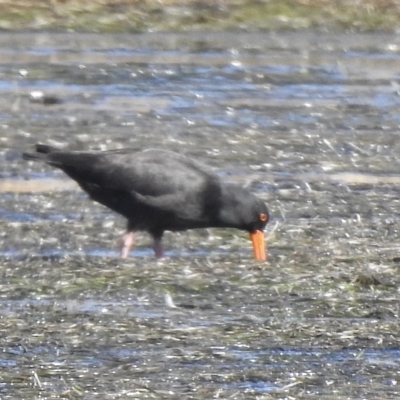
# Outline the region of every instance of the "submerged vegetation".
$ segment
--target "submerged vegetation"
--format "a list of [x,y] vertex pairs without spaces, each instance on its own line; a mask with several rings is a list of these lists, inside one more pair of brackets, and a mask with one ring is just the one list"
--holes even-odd
[[181,399],[257,399],[310,398],[329,399],[335,392],[339,398],[398,398],[397,379],[400,338],[397,264],[386,258],[377,263],[376,258],[366,255],[362,260],[331,258],[320,250],[291,252],[281,246],[279,253],[280,260],[273,265],[261,265],[248,258],[238,260],[237,256],[179,257],[158,261],[148,257],[123,260],[83,256],[49,257],[34,256],[18,260],[2,260],[0,291],[2,299],[0,332],[2,336],[2,389],[5,399],[92,398]]
[[127,0],[123,1],[107,0],[80,1],[76,0],[40,0],[34,1],[24,0],[10,1],[1,1],[0,28],[9,30],[20,29],[49,29],[106,32],[204,29],[286,29],[314,28],[321,29],[354,29],[361,30],[398,28],[400,24],[400,2],[395,0],[365,0],[361,1],[345,0],[233,0],[207,1],[183,0]]

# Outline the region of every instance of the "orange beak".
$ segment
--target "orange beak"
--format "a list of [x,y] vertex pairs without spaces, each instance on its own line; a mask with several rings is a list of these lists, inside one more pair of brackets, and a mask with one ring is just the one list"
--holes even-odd
[[257,231],[250,232],[250,238],[252,242],[253,248],[253,252],[255,259],[260,260],[266,260],[266,254],[264,238],[264,234],[262,231],[256,230]]

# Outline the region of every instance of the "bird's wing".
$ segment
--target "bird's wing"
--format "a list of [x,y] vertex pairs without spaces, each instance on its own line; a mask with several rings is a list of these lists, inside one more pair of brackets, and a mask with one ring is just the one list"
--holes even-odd
[[130,152],[126,150],[106,152],[72,152],[56,151],[48,154],[47,163],[59,168],[79,183],[84,184],[96,185],[100,188],[124,192],[146,197],[159,198],[166,196],[178,196],[181,200],[185,193],[197,193],[208,181],[216,179],[206,168],[184,156],[166,151],[156,150],[137,152]]

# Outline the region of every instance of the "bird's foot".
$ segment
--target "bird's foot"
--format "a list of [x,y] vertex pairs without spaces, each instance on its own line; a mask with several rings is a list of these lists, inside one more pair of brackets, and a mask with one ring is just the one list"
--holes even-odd
[[161,240],[159,239],[155,239],[154,241],[153,248],[156,258],[163,258],[164,256],[164,252],[162,246]]
[[134,241],[134,232],[128,231],[123,235],[122,240],[121,257],[123,258],[127,258],[133,245]]

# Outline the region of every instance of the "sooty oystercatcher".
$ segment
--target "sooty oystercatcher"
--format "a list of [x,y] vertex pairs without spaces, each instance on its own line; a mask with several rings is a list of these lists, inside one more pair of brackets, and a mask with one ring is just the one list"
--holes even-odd
[[88,193],[91,198],[127,218],[127,230],[123,237],[121,256],[127,257],[133,244],[135,231],[148,231],[154,240],[154,250],[156,257],[163,257],[161,241],[164,231],[184,231],[189,229],[213,227],[226,228],[235,228],[249,232],[253,247],[254,257],[259,260],[266,260],[266,255],[263,231],[269,219],[268,210],[264,202],[242,187],[232,184],[224,183],[206,167],[188,157],[173,152],[156,149],[142,150],[125,149],[106,151],[65,151],[47,145],[37,144],[34,152],[23,153],[23,158],[29,160],[39,160],[60,169],[77,182],[82,189]]

